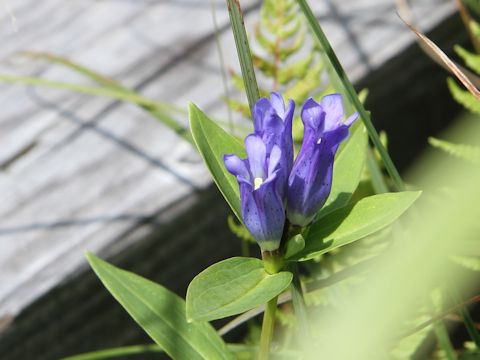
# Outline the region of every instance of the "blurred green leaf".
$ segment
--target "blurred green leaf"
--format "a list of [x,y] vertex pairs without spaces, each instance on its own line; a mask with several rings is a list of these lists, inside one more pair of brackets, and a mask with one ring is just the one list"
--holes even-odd
[[292,274],[285,271],[270,275],[264,269],[262,261],[256,258],[234,257],[215,264],[203,271],[194,278],[188,287],[186,299],[186,308],[187,318],[191,321],[214,320],[241,313],[252,309],[269,301],[287,288],[292,279]]
[[376,232],[384,228],[392,223],[404,213],[415,201],[419,196],[421,192],[400,192],[398,193],[388,193],[376,195],[361,199],[359,202],[338,209],[323,217],[312,225],[305,241],[306,245],[304,250],[298,254],[294,256],[294,259],[307,260],[323,254],[339,247],[363,238]]
[[443,151],[451,155],[473,163],[480,164],[480,147],[476,146],[469,145],[463,144],[456,144],[431,137],[428,140],[430,144],[434,147]]
[[468,91],[463,89],[457,84],[453,78],[448,78],[447,81],[450,91],[455,100],[461,104],[467,109],[477,114],[480,114],[480,102]]
[[288,64],[279,69],[278,74],[278,79],[281,84],[286,84],[295,79],[301,78],[305,76],[309,69],[309,68],[313,61],[314,57],[314,53],[312,51],[308,56],[290,64]]
[[87,258],[91,266],[104,285],[132,317],[169,356],[175,359],[233,359],[232,355],[221,338],[210,324],[204,322],[191,324],[186,321],[185,310],[185,302],[175,294],[160,285],[127,271],[118,268],[98,258],[89,252]]
[[193,104],[189,104],[189,112],[190,126],[195,144],[200,154],[204,160],[216,184],[238,219],[242,221],[240,206],[239,188],[236,178],[226,170],[223,160],[223,155],[228,154],[235,154],[241,157],[245,157],[245,151],[242,143],[226,132],[219,126],[211,120],[197,107]]
[[462,47],[458,45],[455,45],[454,48],[455,52],[464,60],[467,65],[468,66],[478,74],[480,74],[480,55],[472,53],[466,50]]

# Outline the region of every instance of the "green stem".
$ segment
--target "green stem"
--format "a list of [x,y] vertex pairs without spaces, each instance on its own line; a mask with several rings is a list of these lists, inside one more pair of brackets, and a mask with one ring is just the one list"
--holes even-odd
[[457,355],[451,343],[448,332],[444,323],[440,321],[435,324],[433,328],[438,344],[439,348],[444,352],[448,360],[457,360]]
[[334,51],[306,0],[297,0],[297,1],[307,20],[313,32],[327,56],[331,64],[334,68],[345,90],[350,102],[352,103],[360,114],[360,116],[366,127],[370,137],[374,145],[377,149],[385,165],[387,171],[391,177],[397,190],[402,191],[404,190],[404,184],[399,173],[385,148],[384,147],[367,111],[363,107],[353,86],[347,76]]
[[242,75],[244,82],[251,113],[253,113],[253,107],[260,97],[253,65],[252,58],[247,35],[244,24],[242,12],[240,6],[240,2],[235,0],[227,0],[230,20],[233,32],[238,56],[241,68]]
[[293,274],[293,278],[290,287],[291,292],[292,296],[292,300],[294,311],[299,323],[300,332],[303,339],[308,340],[311,336],[310,325],[308,320],[308,316],[305,302],[304,295],[299,276],[298,265],[295,261],[290,264],[290,270]]
[[387,193],[389,190],[386,184],[382,173],[372,152],[369,147],[367,151],[366,160],[367,167],[369,172],[373,188],[376,194]]
[[449,278],[447,290],[453,301],[458,307],[458,312],[462,319],[464,323],[466,329],[469,335],[479,349],[480,349],[480,333],[476,327],[474,322],[470,314],[466,303],[462,300],[458,289],[456,284],[452,278]]
[[277,306],[277,301],[278,297],[275,297],[266,304],[266,306],[263,319],[261,335],[260,341],[260,345],[259,360],[268,360],[270,352],[270,345],[273,337],[275,318],[275,314]]

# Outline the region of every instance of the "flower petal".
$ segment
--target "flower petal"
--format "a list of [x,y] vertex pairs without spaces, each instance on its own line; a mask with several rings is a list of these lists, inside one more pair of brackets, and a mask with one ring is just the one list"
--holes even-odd
[[253,178],[261,178],[263,181],[266,177],[266,146],[260,137],[256,135],[252,134],[245,138],[245,146],[248,158],[249,166]]
[[279,93],[273,91],[270,95],[270,102],[272,106],[275,110],[279,117],[283,118],[285,114],[285,105],[284,101],[282,97]]
[[349,128],[359,117],[359,113],[357,112],[351,115],[344,121],[344,125],[348,126]]
[[255,132],[263,132],[265,128],[265,117],[269,114],[273,114],[273,109],[271,103],[265,96],[257,101],[254,107],[252,115],[254,124],[254,128]]
[[325,114],[322,109],[322,108],[316,101],[311,98],[309,98],[304,104],[301,111],[301,117],[304,124],[305,130],[306,131],[309,129],[314,129],[317,131],[321,131],[323,130]]
[[228,171],[232,174],[238,177],[240,177],[248,181],[250,180],[250,173],[248,169],[246,160],[244,160],[240,159],[237,155],[233,154],[226,154],[223,156],[223,160]]
[[268,163],[268,168],[267,175],[269,178],[272,173],[279,168],[280,163],[282,159],[282,152],[280,148],[276,145],[274,145],[270,154],[269,160]]
[[331,95],[324,96],[321,101],[320,105],[326,114],[325,119],[325,129],[330,130],[340,125],[342,119],[344,115],[344,109],[342,101],[342,98],[340,94],[329,94]]

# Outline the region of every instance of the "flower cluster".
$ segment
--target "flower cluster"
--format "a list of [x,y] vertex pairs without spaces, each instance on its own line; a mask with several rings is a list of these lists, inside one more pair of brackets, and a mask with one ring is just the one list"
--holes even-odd
[[331,190],[334,157],[340,143],[348,137],[349,128],[358,117],[357,112],[342,122],[344,111],[340,94],[326,95],[319,104],[310,98],[305,103],[301,111],[301,116],[304,126],[304,140],[295,161],[292,137],[292,125],[295,103],[290,99],[286,108],[283,98],[277,93],[272,93],[270,99],[262,98],[256,104],[253,110],[254,133],[246,137],[245,142],[247,158],[243,159],[231,154],[224,155],[224,160],[227,170],[237,177],[240,190],[242,214],[244,223],[263,251],[273,251],[279,248],[287,217],[291,224],[303,227],[309,224],[324,204]]

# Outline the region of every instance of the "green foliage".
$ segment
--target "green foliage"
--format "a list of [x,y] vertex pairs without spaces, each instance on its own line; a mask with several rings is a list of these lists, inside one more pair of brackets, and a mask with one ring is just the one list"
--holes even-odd
[[241,142],[226,132],[213,121],[208,118],[200,109],[193,104],[189,104],[189,112],[190,126],[195,144],[200,154],[204,160],[216,184],[237,217],[241,222],[242,220],[240,207],[239,190],[236,178],[228,172],[223,163],[223,154],[237,154],[238,156],[245,157],[244,147]]
[[87,258],[91,266],[104,285],[115,298],[156,343],[172,358],[189,360],[194,359],[233,359],[232,355],[221,338],[212,326],[206,322],[188,323],[185,314],[185,301],[160,285],[134,274],[116,267],[96,257],[92,254],[87,254]]
[[250,108],[251,110],[259,97],[259,92],[253,67],[249,44],[244,24],[242,12],[240,8],[240,3],[234,0],[227,0],[231,26],[232,28],[242,73],[245,82],[244,84]]
[[480,147],[471,145],[461,144],[457,144],[430,137],[428,140],[430,144],[434,147],[443,151],[451,155],[462,159],[475,164],[480,164]]
[[[326,84],[322,85],[322,73],[324,69],[321,58],[321,53],[318,48],[306,43],[306,26],[294,0],[264,0],[260,12],[260,21],[255,26],[253,40],[258,49],[252,53],[253,66],[262,75],[261,79],[264,84],[259,90],[260,96],[267,96],[271,90],[281,92],[287,99],[292,99],[297,103],[302,103],[307,97],[318,95],[322,88],[326,88]],[[247,105],[231,98],[229,104],[231,108],[242,113],[246,118],[251,116]],[[245,91],[245,85],[238,74],[232,73],[232,84],[241,92]],[[298,132],[299,123],[295,121],[294,126]]]
[[465,49],[459,45],[455,45],[454,49],[457,54],[463,59],[467,66],[471,68],[473,70],[478,74],[480,74],[480,55],[472,53]]
[[62,358],[62,360],[89,360],[112,359],[117,359],[123,357],[143,354],[152,353],[165,353],[158,345],[132,345],[134,346],[129,346],[107,349],[86,353],[81,354]]
[[337,85],[336,91],[346,96],[346,100],[351,103],[360,116],[376,149],[378,150],[386,169],[390,176],[397,190],[400,191],[404,190],[405,186],[401,177],[390,156],[382,144],[377,131],[373,125],[369,112],[367,112],[362,104],[361,100],[344,70],[328,40],[306,0],[296,0],[307,21],[319,45],[324,52],[325,57],[328,61],[330,80]]
[[269,274],[264,270],[264,266],[261,260],[255,258],[235,257],[214,264],[196,276],[189,285],[186,298],[186,308],[187,318],[191,321],[214,320],[241,313],[252,309],[269,301],[287,288],[292,279],[292,273],[284,271],[274,274]]
[[454,99],[468,110],[472,112],[480,115],[480,102],[475,98],[473,94],[466,90],[463,90],[452,78],[448,78],[447,81],[449,89]]
[[319,220],[312,225],[305,241],[306,243],[305,249],[293,257],[302,261],[311,259],[337,248],[363,238],[376,232],[384,228],[392,223],[406,211],[415,201],[419,196],[421,192],[401,192],[399,193],[386,193],[364,198],[358,202],[338,209],[332,212]]

